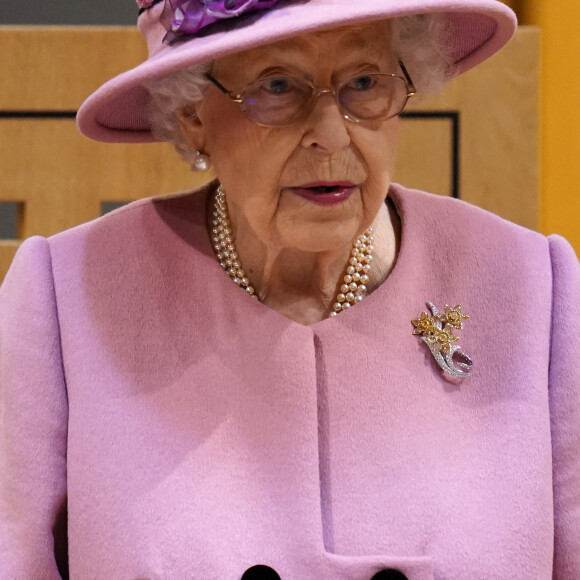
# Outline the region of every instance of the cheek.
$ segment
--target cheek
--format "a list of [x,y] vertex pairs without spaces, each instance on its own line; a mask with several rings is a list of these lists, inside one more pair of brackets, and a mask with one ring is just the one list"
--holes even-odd
[[208,103],[204,110],[199,113],[203,124],[206,140],[206,151],[210,156],[219,178],[221,173],[228,174],[234,171],[245,173],[254,165],[251,160],[259,155],[259,151],[261,147],[261,141],[257,126],[247,121],[238,105],[229,101],[219,105],[212,103]]
[[228,103],[224,106],[209,105],[203,112],[203,118],[200,114],[204,129],[206,140],[206,151],[214,161],[214,165],[223,159],[234,159],[247,154],[247,148],[240,147],[240,143],[252,143],[251,129],[237,106],[233,103]]
[[368,172],[368,185],[386,192],[390,182],[395,156],[398,134],[398,117],[385,122],[375,129],[367,132],[358,139],[359,143],[359,150],[363,157],[367,166]]
[[291,138],[280,130],[261,127],[247,120],[238,106],[230,101],[218,107],[213,103],[200,111],[200,118],[204,124],[206,153],[210,155],[216,174],[228,192],[243,183],[245,187],[264,197],[277,196],[281,176],[297,144],[295,138]]
[[288,138],[278,130],[261,127],[247,120],[238,106],[234,103],[228,103],[219,107],[211,106],[200,112],[200,118],[204,124],[206,153],[210,155],[216,175],[227,192],[231,219],[239,225],[242,221],[251,224],[251,229],[262,231],[267,229],[278,209],[279,199],[280,178],[296,145],[296,140]]
[[399,121],[397,117],[388,121],[384,122],[380,128],[370,138],[374,146],[372,147],[373,159],[380,159],[385,166],[391,168],[393,163],[398,137]]

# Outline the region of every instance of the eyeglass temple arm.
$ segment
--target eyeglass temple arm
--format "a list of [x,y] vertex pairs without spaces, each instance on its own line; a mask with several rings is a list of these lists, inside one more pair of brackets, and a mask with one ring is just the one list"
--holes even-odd
[[412,80],[405,66],[401,60],[399,60],[398,63],[402,71],[409,88],[409,96],[412,96],[416,94],[416,89]]
[[235,102],[242,102],[240,95],[235,94],[226,88],[216,79],[209,73],[205,73],[205,77],[221,91],[228,96]]

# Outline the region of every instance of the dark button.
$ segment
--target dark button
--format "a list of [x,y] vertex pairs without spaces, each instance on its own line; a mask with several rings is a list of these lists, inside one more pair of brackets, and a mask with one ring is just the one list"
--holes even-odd
[[374,575],[371,580],[408,580],[407,576],[400,571],[396,569],[383,569]]
[[247,569],[242,576],[240,580],[281,580],[277,572],[272,568],[268,566],[264,565],[256,565]]

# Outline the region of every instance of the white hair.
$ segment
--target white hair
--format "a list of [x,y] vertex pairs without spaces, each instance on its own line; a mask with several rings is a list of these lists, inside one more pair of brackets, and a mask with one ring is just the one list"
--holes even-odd
[[[392,46],[395,57],[403,62],[413,81],[419,95],[437,93],[449,77],[452,69],[444,20],[438,15],[425,14],[392,19]],[[210,84],[204,74],[212,69],[213,61],[189,67],[148,82],[145,86],[151,95],[149,114],[153,134],[158,140],[172,143],[183,159],[189,162],[193,161],[195,154],[191,149],[181,132],[176,112],[188,105],[202,100]]]

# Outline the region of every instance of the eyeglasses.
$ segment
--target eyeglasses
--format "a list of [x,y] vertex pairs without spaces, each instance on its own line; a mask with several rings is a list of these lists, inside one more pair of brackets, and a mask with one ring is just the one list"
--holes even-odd
[[330,87],[317,87],[307,79],[292,76],[270,77],[256,80],[249,84],[238,94],[227,89],[210,74],[206,73],[205,77],[233,101],[239,104],[246,117],[256,124],[268,127],[284,127],[306,118],[312,111],[320,95],[327,93],[332,94],[341,113],[345,118],[357,123],[390,119],[398,115],[404,110],[409,98],[416,94],[416,89],[403,63],[399,60],[399,65],[404,76],[385,73],[370,73],[353,76]]

